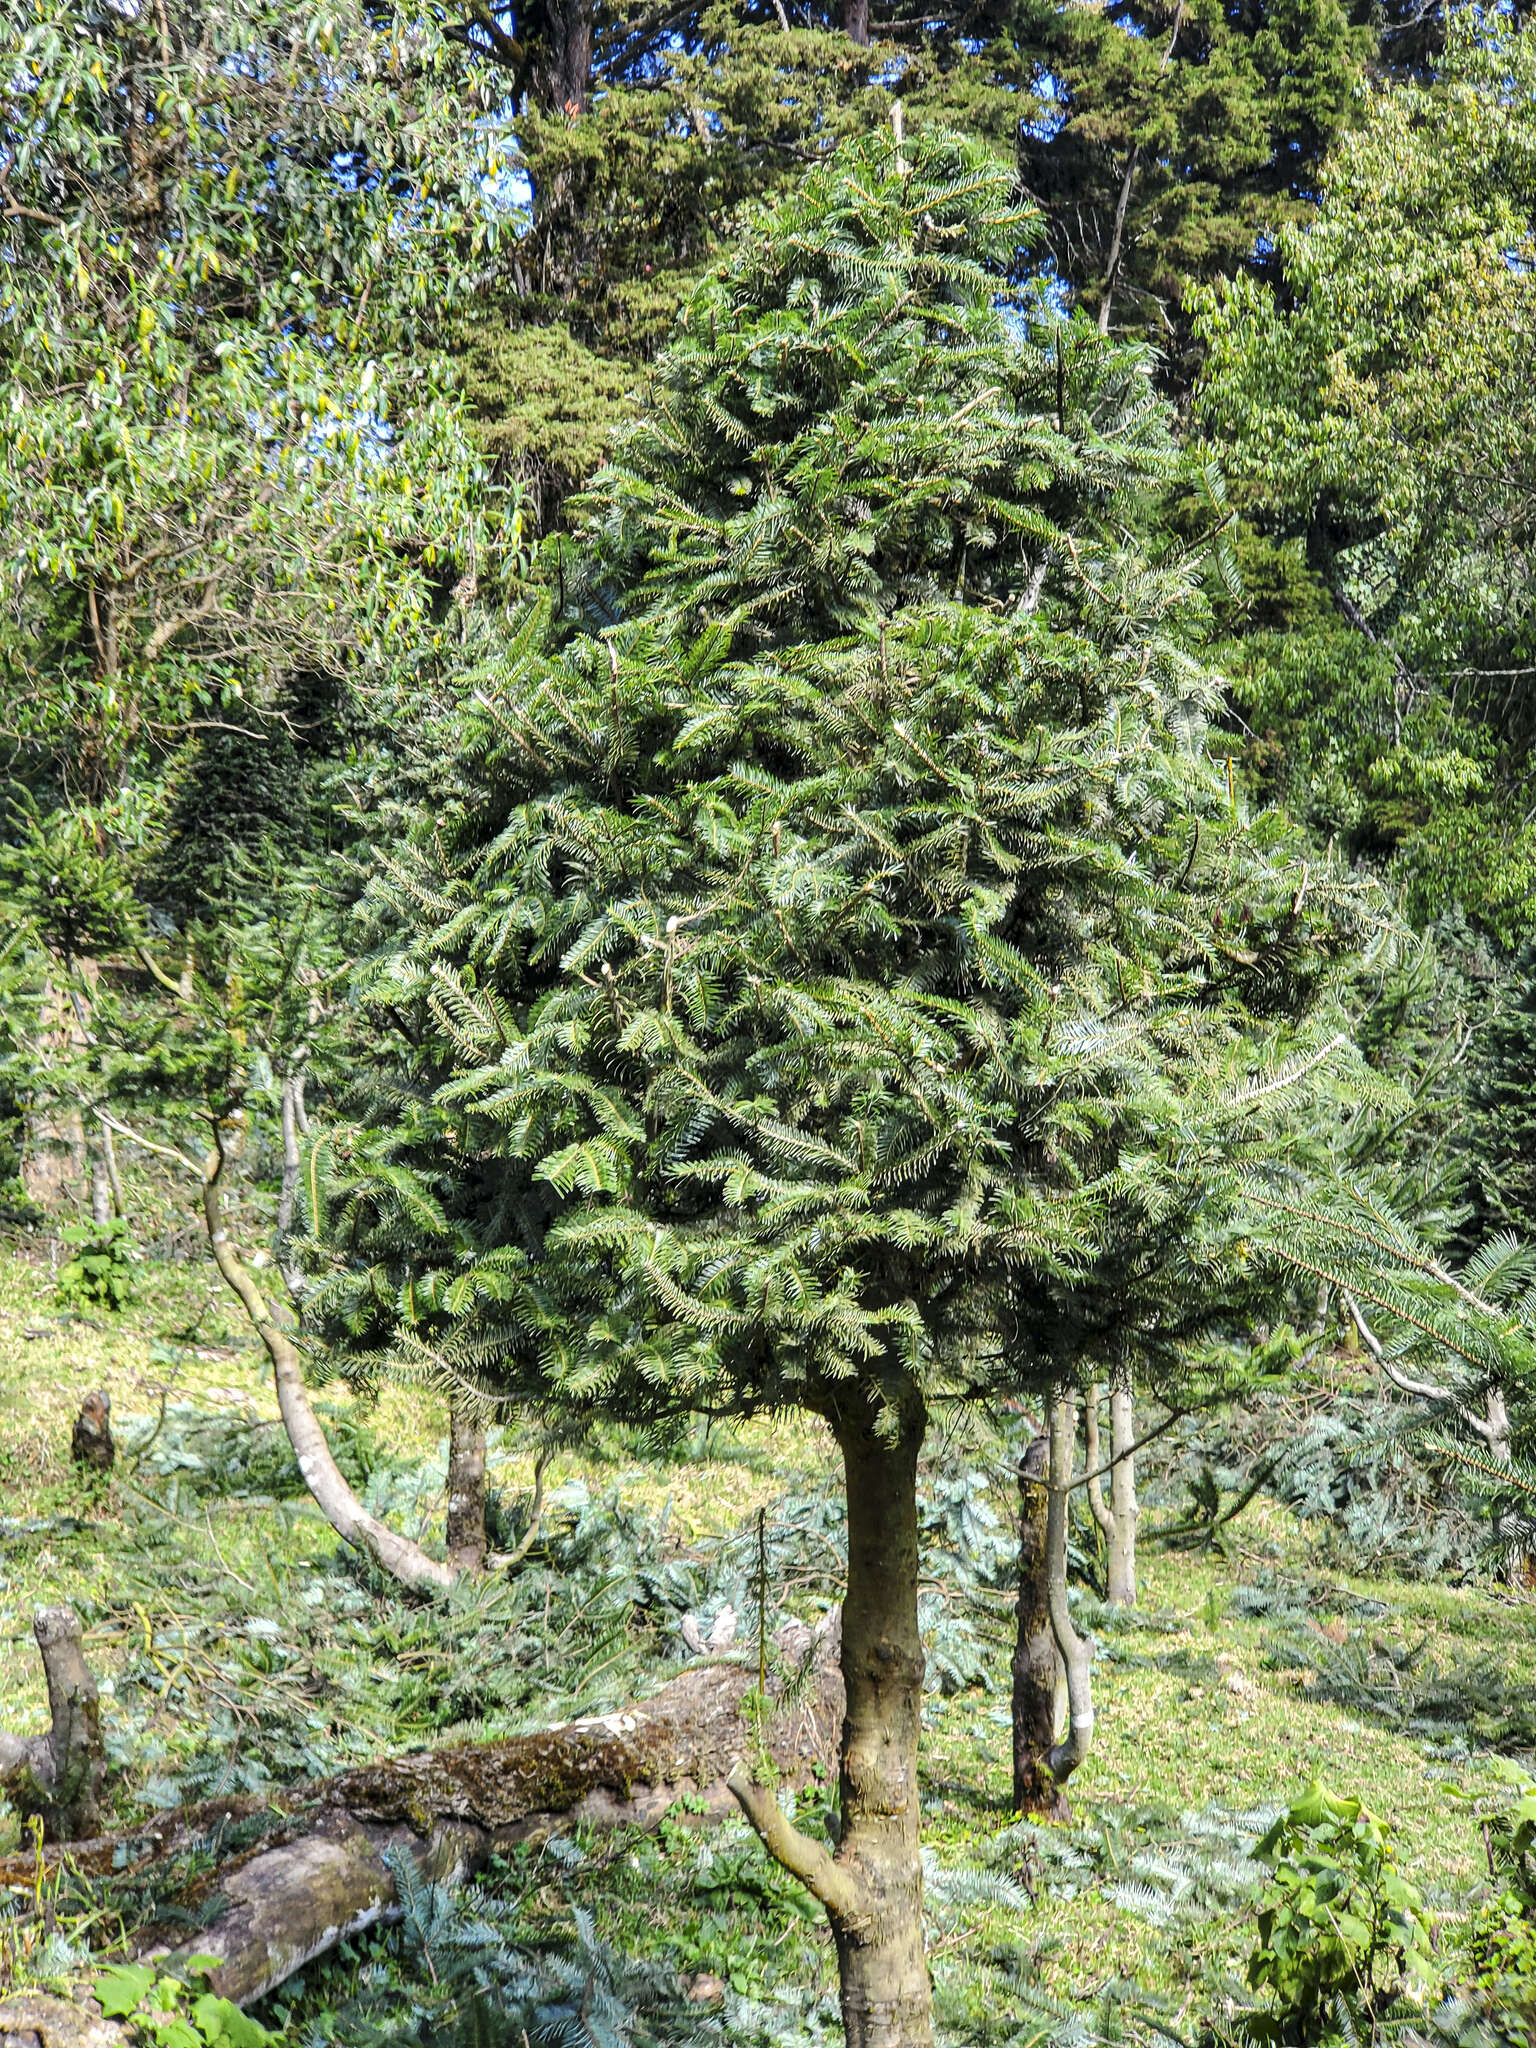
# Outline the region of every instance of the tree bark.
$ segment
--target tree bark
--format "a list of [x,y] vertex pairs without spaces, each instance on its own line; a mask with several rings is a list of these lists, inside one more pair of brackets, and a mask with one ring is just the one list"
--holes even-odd
[[594,47],[594,21],[591,0],[545,0],[543,11],[543,50],[534,68],[536,90],[550,109],[577,118],[585,112],[590,94]]
[[846,1703],[840,1754],[840,1839],[835,1855],[791,1826],[772,1795],[743,1769],[733,1773],[729,1784],[769,1850],[827,1909],[838,1957],[842,2014],[848,2048],[932,2048],[931,1984],[923,1945],[918,1756],[924,1662],[917,1616],[918,1564],[916,1474],[927,1419],[921,1397],[910,1384],[899,1391],[897,1413],[883,1417],[869,1402],[832,1408],[829,1415],[843,1455],[848,1513],[848,1576],[843,1612],[842,1671]]
[[111,1183],[99,1143],[92,1148],[91,1165],[91,1201],[92,1221],[95,1228],[104,1232],[112,1222],[113,1210]]
[[1068,1516],[1075,1447],[1075,1401],[1070,1391],[1062,1391],[1052,1398],[1049,1421],[1049,1475],[1047,1529],[1047,1595],[1052,1631],[1065,1668],[1070,1720],[1065,1737],[1050,1750],[1049,1766],[1058,1784],[1064,1784],[1085,1759],[1091,1746],[1094,1718],[1091,1687],[1091,1652],[1072,1624],[1067,1593],[1067,1550]]
[[126,1199],[120,1176],[112,1130],[106,1122],[98,1120],[97,1140],[99,1147],[101,1163],[105,1173],[113,1214],[125,1219],[128,1213]]
[[480,1572],[485,1566],[487,1546],[485,1516],[486,1492],[486,1435],[483,1418],[466,1394],[455,1388],[449,1400],[449,1442],[447,1476],[448,1502],[446,1524],[447,1563],[457,1572]]
[[870,0],[843,0],[842,19],[844,30],[849,40],[859,47],[868,47],[871,41],[870,20]]
[[1108,335],[1114,294],[1120,271],[1126,216],[1135,179],[1140,147],[1139,143],[1133,145],[1128,153],[1115,209],[1110,246],[1107,259],[1098,319],[1098,330],[1101,335]]
[[1137,1600],[1136,1561],[1136,1535],[1140,1512],[1136,1494],[1134,1400],[1128,1373],[1111,1384],[1110,1399],[1111,1431],[1111,1529],[1109,1543],[1108,1604],[1135,1607]]
[[[460,1746],[383,1761],[263,1802],[254,1798],[218,1801],[160,1816],[139,1832],[77,1844],[68,1854],[76,1877],[111,1879],[160,1867],[154,1893],[183,1904],[173,1882],[175,1861],[191,1856],[189,1906],[222,1897],[224,1907],[187,1937],[184,1917],[175,1935],[179,1953],[217,1956],[212,1988],[241,2004],[255,2001],[349,1934],[399,1915],[387,1853],[409,1855],[429,1877],[462,1876],[522,1840],[575,1824],[653,1826],[682,1798],[702,1807],[698,1821],[718,1820],[736,1807],[726,1781],[735,1761],[748,1749],[767,1757],[783,1786],[798,1788],[830,1768],[843,1707],[835,1610],[815,1634],[798,1625],[798,1652],[786,1630],[782,1640],[793,1676],[759,1705],[756,1660],[693,1665],[650,1698],[619,1712],[489,1744]],[[236,1821],[267,1821],[268,1846],[234,1852],[210,1873],[207,1846]],[[31,1851],[0,1858],[0,1890],[35,1885],[35,1860]],[[145,1953],[164,1953],[151,1937],[140,1941]]]
[[[53,1211],[78,1189],[87,1168],[84,1124],[78,1108],[70,1102],[55,1073],[56,1063],[76,1058],[83,1044],[79,1021],[67,990],[62,993],[51,979],[43,989],[39,1010],[38,1092],[45,1099],[31,1104],[24,1110],[21,1176],[26,1197],[44,1211]],[[50,1084],[60,1089],[58,1100],[47,1101]]]
[[86,1394],[82,1402],[71,1432],[71,1458],[78,1467],[100,1474],[110,1473],[115,1463],[115,1444],[110,1425],[111,1396],[103,1389]]
[[1016,1640],[1012,1665],[1013,1802],[1017,1812],[1056,1820],[1069,1818],[1070,1806],[1049,1765],[1056,1734],[1056,1700],[1059,1660],[1051,1625],[1047,1582],[1048,1438],[1037,1438],[1029,1447],[1020,1466],[1020,1535]]
[[1087,1390],[1084,1413],[1087,1490],[1091,1513],[1106,1542],[1107,1549],[1112,1549],[1115,1533],[1114,1519],[1103,1490],[1101,1445],[1099,1419],[1103,1390],[1099,1383],[1092,1383]]
[[85,2007],[38,1992],[20,1992],[0,2000],[0,2048],[125,2048],[130,2038],[123,2028],[100,2017],[93,2007]]
[[33,1625],[47,1685],[51,1726],[47,1736],[24,1738],[0,1734],[0,1789],[23,1817],[35,1815],[42,1819],[45,1841],[68,1843],[91,1835],[99,1822],[99,1795],[106,1769],[97,1687],[83,1657],[81,1624],[71,1607],[38,1608]]

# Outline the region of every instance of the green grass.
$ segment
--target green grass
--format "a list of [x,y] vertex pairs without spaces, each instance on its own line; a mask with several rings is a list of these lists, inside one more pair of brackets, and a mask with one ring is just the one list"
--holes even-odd
[[[1073,1786],[1071,1823],[1021,1832],[1009,1812],[1008,1601],[986,1603],[987,1683],[926,1703],[922,1788],[925,1836],[933,1857],[932,1948],[941,2015],[953,2031],[994,2034],[1014,2002],[1040,1996],[1090,2002],[1116,1984],[1188,2023],[1250,1946],[1252,1900],[1178,1883],[1214,1842],[1233,1850],[1313,1775],[1358,1794],[1394,1825],[1404,1867],[1451,1923],[1479,1885],[1483,1847],[1461,1794],[1493,1789],[1490,1753],[1445,1725],[1418,1729],[1322,1697],[1340,1658],[1413,1656],[1409,1674],[1438,1666],[1445,1691],[1485,1692],[1477,1661],[1492,1652],[1509,1699],[1536,1694],[1536,1607],[1496,1591],[1331,1575],[1307,1527],[1261,1500],[1232,1528],[1229,1556],[1146,1552],[1136,1615],[1088,1614],[1098,1641],[1095,1749]],[[146,1267],[139,1301],[121,1318],[65,1316],[40,1258],[0,1260],[0,1561],[0,1695],[5,1726],[24,1733],[44,1724],[44,1695],[28,1626],[36,1603],[70,1599],[88,1619],[87,1651],[106,1689],[119,1818],[238,1767],[294,1776],[404,1744],[533,1724],[580,1701],[622,1697],[655,1670],[655,1634],[605,1603],[600,1567],[545,1628],[537,1579],[468,1591],[446,1615],[411,1607],[337,1555],[336,1541],[301,1492],[229,1499],[203,1474],[121,1470],[108,1486],[82,1481],[68,1461],[69,1428],[83,1393],[104,1386],[123,1434],[161,1406],[269,1424],[275,1412],[260,1353],[201,1263]],[[578,1896],[621,1947],[657,1956],[689,1976],[722,1976],[743,1996],[826,2002],[833,1966],[825,1929],[736,1823],[702,1838],[688,1828],[586,1843],[586,1865],[556,1885],[521,1867],[530,1917],[558,1920]],[[835,1460],[819,1428],[774,1425],[698,1434],[686,1455],[658,1462],[617,1430],[555,1464],[552,1486],[578,1481],[634,1516],[666,1521],[665,1555],[681,1559],[748,1524],[759,1504],[827,1490]],[[410,1526],[434,1541],[441,1521],[442,1404],[428,1389],[403,1387],[368,1402],[323,1389],[335,1436],[394,1486]],[[530,1446],[510,1427],[493,1436],[492,1481],[512,1501],[531,1485]],[[1244,1587],[1304,1591],[1305,1612],[1246,1614]],[[462,1720],[443,1722],[455,1683],[463,1693]]]

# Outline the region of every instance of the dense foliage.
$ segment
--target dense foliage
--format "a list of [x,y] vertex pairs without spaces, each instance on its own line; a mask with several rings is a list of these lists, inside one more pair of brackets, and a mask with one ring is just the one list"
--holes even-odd
[[[760,1757],[732,1793],[783,1867],[718,1880],[784,1919],[792,1956],[825,1907],[853,2048],[924,2048],[931,2031],[923,1887],[941,1917],[968,1880],[923,1874],[918,1739],[934,1700],[994,1683],[986,1604],[1018,1593],[1024,1647],[1032,1484],[1046,1494],[1046,1677],[1068,1676],[1056,1787],[1083,1764],[1094,1715],[1073,1614],[1134,1654],[1135,1484],[1127,1445],[1162,1441],[1155,1540],[1207,1558],[1265,1496],[1320,1529],[1313,1557],[1523,1596],[1536,1554],[1536,826],[1530,809],[1536,51],[1518,9],[1495,14],[1301,0],[16,0],[0,21],[0,1211],[80,1327],[124,1326],[155,1296],[164,1254],[206,1256],[261,1344],[285,1433],[240,1411],[208,1418],[174,1396],[196,1321],[170,1350],[159,1416],[124,1426],[119,1481],[183,1529],[208,1501],[287,1504],[305,1487],[356,1554],[311,1592],[270,1573],[282,1619],[247,1641],[234,1572],[179,1624],[189,1673],[233,1630],[232,1690],[163,1696],[191,1704],[174,1773],[134,1796],[265,1791],[390,1742],[618,1703],[750,1613],[766,1684],[770,1567],[818,1614],[839,1596],[847,1693],[835,1824],[829,1787],[791,1823]],[[1527,2009],[1529,1781],[1485,1817],[1490,1891],[1461,1975],[1430,1961],[1429,1909],[1398,1871],[1387,1829],[1354,1798],[1320,1788],[1128,1913],[1257,1905],[1247,1983],[1210,2037],[1286,2041],[1483,2037]],[[676,1985],[577,1922],[524,1940],[538,1887],[514,1858],[475,1903],[401,1862],[402,1923],[284,2010],[306,2038],[618,2043],[712,2032]],[[785,1416],[840,1459],[838,1478],[758,1526],[756,1558],[666,1550],[667,1515],[544,1500],[551,1456],[642,1430],[653,1459],[696,1455],[700,1430]],[[1530,1747],[1520,1683],[1485,1661],[1436,1661],[1364,1633],[1321,1634],[1310,1594],[1247,1583],[1244,1616],[1300,1698],[1438,1740]],[[449,1456],[429,1471],[376,1463],[333,1408],[317,1420],[304,1377],[449,1409]],[[239,2037],[213,1995],[129,1970],[116,1993],[144,2038]],[[487,1416],[537,1462],[532,1495],[483,1492]],[[440,1607],[387,1605],[385,1536]],[[1472,2003],[1416,2018],[1419,1985],[1456,1981]],[[289,1627],[300,1596],[326,1610],[314,1642]]]

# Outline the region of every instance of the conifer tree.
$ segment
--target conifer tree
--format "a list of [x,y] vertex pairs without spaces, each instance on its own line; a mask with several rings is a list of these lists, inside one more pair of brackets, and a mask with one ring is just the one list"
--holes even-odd
[[[874,139],[813,173],[692,301],[651,410],[596,493],[591,557],[565,594],[613,622],[572,636],[537,616],[469,689],[456,773],[402,850],[384,856],[374,902],[397,925],[362,992],[377,1014],[396,1013],[419,1069],[452,1076],[380,1129],[344,1187],[346,1266],[319,1295],[319,1311],[380,1347],[409,1336],[509,1396],[652,1422],[797,1408],[822,1418],[840,1449],[850,1517],[840,1838],[835,1852],[795,1831],[744,1759],[732,1787],[769,1848],[825,1905],[836,1940],[849,2041],[920,2045],[931,2037],[918,1844],[917,1462],[932,1412],[1024,1382],[1032,1282],[1083,1273],[1119,1190],[1156,1215],[1212,1165],[1209,1116],[1247,1130],[1294,1077],[1273,1062],[1307,1042],[1309,1001],[1343,937],[1337,890],[1299,865],[1278,820],[1247,821],[1204,740],[1214,686],[1185,648],[1199,565],[1153,558],[1127,518],[1167,442],[1132,357],[1025,312],[1021,334],[997,303],[1031,229],[1006,171],[951,135]],[[423,1190],[440,1214],[424,1247],[402,1225]]]
[[1117,0],[1106,8],[1068,9],[1033,4],[1021,26],[1021,39],[1045,81],[1039,114],[1020,134],[1021,169],[1050,226],[1051,249],[1066,287],[1103,329],[1143,334],[1164,353],[1163,373],[1175,389],[1187,390],[1193,365],[1187,296],[1191,283],[1245,271],[1275,285],[1274,242],[1280,227],[1312,213],[1319,167],[1342,126],[1376,38],[1357,11],[1337,0],[1260,0],[1224,9],[1195,0]]
[[1528,567],[1536,540],[1536,429],[1526,340],[1536,309],[1531,257],[1536,216],[1536,38],[1513,21],[1495,36],[1465,10],[1452,26],[1434,76],[1373,93],[1323,169],[1315,218],[1280,230],[1275,253],[1287,280],[1283,298],[1241,273],[1201,294],[1198,326],[1207,357],[1195,407],[1253,530],[1258,602],[1232,652],[1237,698],[1261,765],[1315,828],[1396,869],[1414,920],[1425,924],[1456,906],[1507,947],[1527,937],[1536,886],[1536,828],[1523,797],[1536,737],[1536,708],[1529,685],[1536,626]]

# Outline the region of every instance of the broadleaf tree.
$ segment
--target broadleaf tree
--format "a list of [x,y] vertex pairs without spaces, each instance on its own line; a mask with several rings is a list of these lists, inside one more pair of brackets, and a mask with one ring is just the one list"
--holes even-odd
[[434,349],[445,309],[485,271],[499,219],[482,188],[498,164],[498,137],[476,77],[424,9],[379,16],[357,4],[322,15],[286,0],[210,8],[183,0],[157,9],[93,5],[66,18],[44,4],[8,9],[0,43],[6,194],[0,220],[6,258],[0,290],[0,588],[5,595],[3,728],[25,766],[80,801],[100,802],[166,759],[198,727],[268,725],[291,677],[381,674],[397,640],[430,633],[447,588],[489,548],[488,503]]
[[1529,372],[1536,220],[1536,40],[1514,21],[1495,38],[1467,12],[1453,20],[1436,74],[1374,91],[1323,169],[1316,219],[1286,223],[1275,240],[1284,296],[1239,273],[1203,294],[1197,324],[1207,355],[1195,407],[1246,521],[1251,604],[1232,646],[1236,706],[1251,734],[1248,750],[1258,781],[1356,854],[1393,868],[1416,920],[1424,923],[1457,905],[1505,946],[1528,933],[1536,847],[1523,789],[1533,745],[1532,650],[1533,416]]

